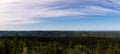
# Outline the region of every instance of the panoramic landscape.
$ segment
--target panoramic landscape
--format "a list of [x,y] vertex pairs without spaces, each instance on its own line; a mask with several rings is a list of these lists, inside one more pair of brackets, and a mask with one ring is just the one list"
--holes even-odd
[[0,0],[0,54],[120,54],[120,0]]

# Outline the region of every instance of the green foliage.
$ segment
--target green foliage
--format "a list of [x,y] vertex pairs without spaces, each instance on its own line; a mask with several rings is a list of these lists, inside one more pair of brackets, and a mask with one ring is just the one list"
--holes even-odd
[[10,37],[5,36],[3,39],[1,36],[0,41],[0,54],[120,54],[120,38],[114,38],[108,37],[110,38],[102,37],[83,37],[79,36],[73,37],[58,37],[56,36],[52,37],[38,36],[26,37],[20,36],[16,33],[14,36]]

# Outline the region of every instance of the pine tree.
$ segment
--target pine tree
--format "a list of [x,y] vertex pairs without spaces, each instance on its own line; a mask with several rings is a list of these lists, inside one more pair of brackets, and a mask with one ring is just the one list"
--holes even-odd
[[10,49],[8,43],[8,41],[5,37],[5,40],[3,42],[2,53],[0,54],[9,54],[10,53]]
[[14,42],[13,46],[14,45],[11,53],[14,54],[19,54],[19,49],[18,51],[19,46],[18,48],[19,41],[19,37],[18,33],[16,33],[13,39],[13,44]]
[[28,42],[26,37],[24,40],[24,45],[23,43],[24,47],[23,45],[23,50],[22,54],[31,54],[30,49],[29,43]]

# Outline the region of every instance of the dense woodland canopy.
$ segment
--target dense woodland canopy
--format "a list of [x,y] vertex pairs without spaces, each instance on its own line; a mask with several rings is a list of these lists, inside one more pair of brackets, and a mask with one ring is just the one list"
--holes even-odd
[[[114,36],[112,37],[107,36],[107,37],[105,36],[109,34],[107,33],[96,33],[98,32],[94,33],[90,32],[91,33],[86,32],[88,33],[84,33],[84,35],[81,33],[76,33],[76,37],[74,32],[74,35],[69,35],[72,33],[67,34],[67,33],[65,34],[70,36],[57,36],[55,33],[54,35],[52,34],[54,36],[49,35],[51,36],[20,36],[19,33],[14,34],[13,36],[9,36],[5,35],[0,37],[0,54],[120,54],[120,38],[118,37],[119,35],[115,34],[118,35],[115,37]],[[60,35],[63,35],[63,33],[60,33]],[[97,35],[99,34],[99,36],[95,36]],[[85,35],[89,34],[88,35],[88,36]],[[110,34],[112,34],[111,32]],[[81,34],[83,35],[80,35]]]

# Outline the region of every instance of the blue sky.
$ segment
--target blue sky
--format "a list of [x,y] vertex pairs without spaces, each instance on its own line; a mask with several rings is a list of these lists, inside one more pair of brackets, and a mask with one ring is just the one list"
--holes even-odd
[[84,31],[93,30],[120,30],[120,0],[33,0],[1,0],[0,3],[0,30],[68,30],[81,31],[86,30]]

